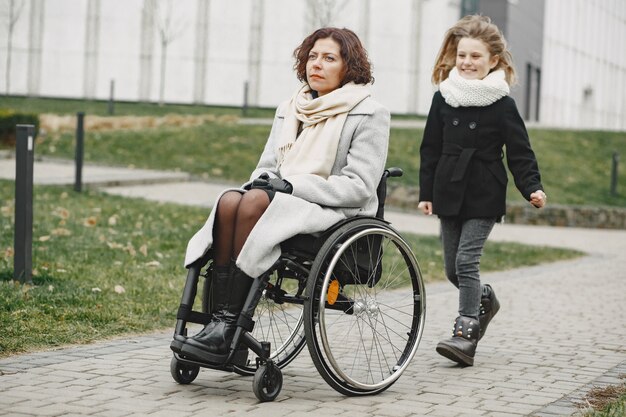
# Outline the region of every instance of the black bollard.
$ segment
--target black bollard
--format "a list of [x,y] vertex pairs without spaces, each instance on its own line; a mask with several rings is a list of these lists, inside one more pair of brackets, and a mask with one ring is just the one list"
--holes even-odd
[[114,95],[115,81],[112,79],[110,83],[110,95],[108,103],[108,115],[113,115],[114,113]]
[[14,280],[24,284],[32,284],[32,237],[33,215],[33,171],[35,136],[35,130],[33,125],[16,125],[16,169],[15,192],[15,225],[14,248]]
[[244,81],[244,95],[243,99],[242,116],[246,118],[248,111],[248,97],[249,85],[248,81]]
[[613,196],[617,196],[618,170],[619,158],[619,154],[618,152],[614,152],[612,156],[611,182],[610,187],[610,194]]
[[77,115],[76,142],[75,153],[75,179],[74,190],[77,192],[81,192],[82,188],[82,169],[83,165],[84,143],[84,113],[80,111]]

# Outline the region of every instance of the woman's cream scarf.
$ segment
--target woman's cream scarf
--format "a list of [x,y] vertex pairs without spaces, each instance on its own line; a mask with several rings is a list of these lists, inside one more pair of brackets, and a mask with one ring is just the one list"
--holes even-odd
[[450,72],[449,77],[440,83],[439,89],[447,104],[453,107],[461,107],[476,106],[480,107],[487,106],[508,95],[510,91],[509,86],[505,79],[505,74],[503,70],[497,70],[490,73],[484,78],[480,80],[467,80],[460,76],[455,66]]
[[[315,174],[325,178],[329,176],[335,160],[341,133],[349,111],[371,94],[367,86],[350,83],[329,93],[314,99],[309,86],[305,83],[296,92],[288,104],[283,127],[278,141],[277,158],[277,164],[282,177],[298,174]],[[302,131],[298,137],[300,121],[302,125]]]

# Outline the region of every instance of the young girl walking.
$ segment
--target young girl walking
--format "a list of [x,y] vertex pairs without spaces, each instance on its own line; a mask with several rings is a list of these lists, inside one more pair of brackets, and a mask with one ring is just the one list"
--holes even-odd
[[421,159],[420,176],[420,209],[427,215],[436,214],[440,217],[445,272],[449,281],[459,289],[459,306],[452,337],[438,343],[436,351],[445,357],[465,366],[472,366],[477,345],[500,306],[492,286],[480,282],[479,265],[484,245],[495,223],[505,215],[507,176],[503,161],[505,147],[507,164],[519,191],[535,207],[540,208],[547,204],[538,166],[524,123],[509,92],[516,78],[511,56],[501,31],[485,16],[471,15],[463,18],[447,31],[433,69],[432,80],[439,87],[432,100],[420,150]]

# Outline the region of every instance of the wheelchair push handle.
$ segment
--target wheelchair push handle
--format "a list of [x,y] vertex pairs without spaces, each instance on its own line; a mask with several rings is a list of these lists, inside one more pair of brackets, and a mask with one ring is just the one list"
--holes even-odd
[[403,175],[403,171],[401,168],[397,167],[392,167],[385,169],[383,176],[386,178],[391,177],[400,177]]

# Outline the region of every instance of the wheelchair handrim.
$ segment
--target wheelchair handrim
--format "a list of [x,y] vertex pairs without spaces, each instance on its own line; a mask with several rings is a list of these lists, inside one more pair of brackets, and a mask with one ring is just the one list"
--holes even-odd
[[[319,314],[319,331],[325,353],[335,371],[348,383],[354,387],[368,392],[387,387],[397,380],[408,366],[417,351],[423,330],[425,318],[425,300],[423,296],[421,300],[418,330],[415,340],[407,358],[397,370],[396,368],[390,376],[375,384],[365,384],[358,381],[347,375],[341,368],[331,351],[328,336],[326,332],[325,315],[326,295],[331,278],[331,274],[345,249],[361,237],[372,234],[377,233],[393,239],[394,244],[398,244],[405,252],[411,263],[411,266],[415,272],[419,274],[419,267],[409,246],[398,234],[391,230],[376,227],[363,230],[353,235],[343,242],[331,260],[326,270],[321,292],[325,296],[320,297],[318,308]],[[420,294],[424,295],[424,289],[422,279],[417,279]]]

